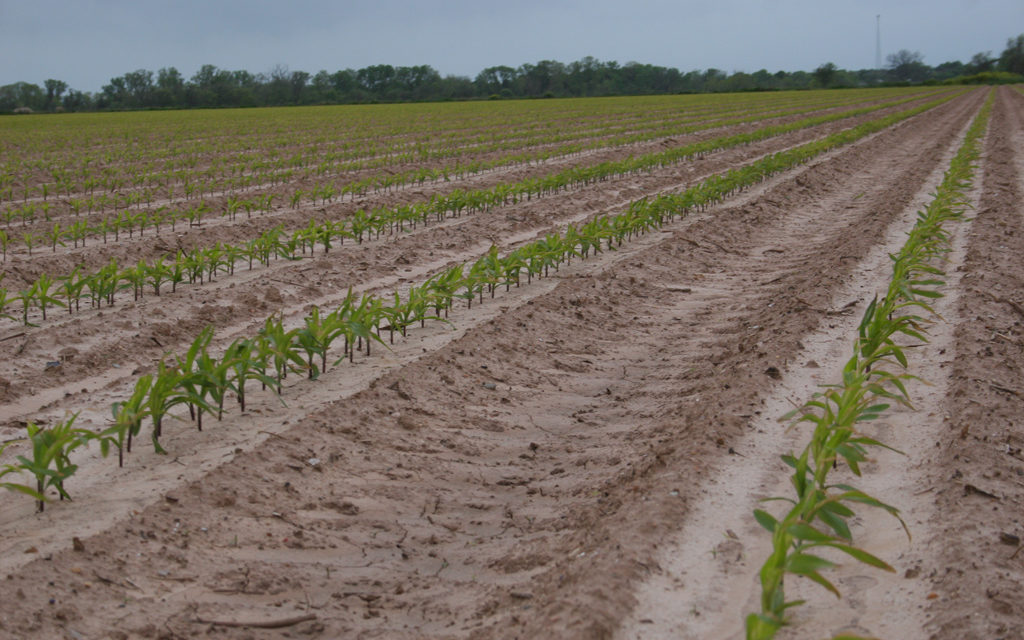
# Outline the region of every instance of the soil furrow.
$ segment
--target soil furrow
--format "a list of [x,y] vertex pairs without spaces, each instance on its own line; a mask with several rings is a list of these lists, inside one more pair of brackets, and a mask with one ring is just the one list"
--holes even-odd
[[[578,192],[569,192],[455,219],[394,237],[394,242],[336,246],[331,254],[297,262],[278,260],[268,267],[217,278],[215,282],[200,286],[183,285],[178,293],[146,298],[99,312],[88,310],[70,317],[54,309],[54,317],[18,340],[0,344],[0,350],[17,351],[24,358],[6,360],[7,366],[0,366],[0,376],[21,382],[6,389],[6,402],[14,402],[30,388],[35,394],[46,388],[53,391],[38,399],[24,398],[7,411],[12,418],[25,415],[34,407],[49,405],[72,383],[82,382],[86,388],[109,384],[110,374],[103,374],[103,380],[89,380],[91,371],[114,358],[127,372],[150,366],[168,349],[180,348],[207,324],[223,326],[251,317],[254,307],[261,317],[279,308],[291,314],[328,292],[364,287],[383,278],[396,282],[414,276],[410,265],[467,259],[466,247],[473,247],[473,256],[487,249],[479,244],[488,241],[506,249],[510,233],[524,238],[533,233],[543,234],[570,222],[613,210],[636,198],[665,190],[679,189],[727,168],[789,148],[846,125],[832,123],[822,132],[818,127],[739,148],[727,150],[687,163],[681,176],[678,169],[668,168],[645,175],[612,179]],[[76,360],[58,369],[44,367],[46,362],[57,361],[56,352],[69,345],[79,350]],[[123,331],[111,334],[107,317]],[[137,331],[132,339],[125,341],[124,332]],[[315,268],[317,277],[311,280],[306,274]]]
[[[708,489],[658,557],[658,567],[637,590],[638,607],[616,633],[616,638],[742,638],[744,615],[760,610],[757,572],[770,553],[770,537],[752,518],[754,508],[775,509],[757,501],[770,496],[791,495],[788,469],[778,458],[802,447],[810,434],[806,426],[790,430],[776,420],[811,397],[823,384],[836,383],[850,353],[864,309],[873,296],[883,294],[893,273],[889,255],[899,250],[919,211],[931,198],[962,138],[958,134],[936,160],[930,176],[917,186],[917,195],[884,231],[883,241],[858,263],[849,280],[828,293],[831,299],[824,308],[835,310],[823,318],[816,332],[803,339],[800,354],[779,374],[783,382],[764,398],[763,411],[750,423],[748,434],[733,447],[748,460],[724,464],[708,479]],[[787,582],[787,600],[807,599],[808,603],[791,611],[793,626],[780,634],[780,638],[818,638],[842,633],[895,638],[922,638],[923,609],[929,589],[920,573],[922,549],[910,545],[899,522],[884,513],[859,512],[854,528],[854,542],[898,567],[896,576],[836,558],[842,566],[826,576],[844,593],[839,602],[819,587],[793,579]],[[945,373],[953,326],[941,322],[930,327],[931,344],[912,349],[912,371],[932,384],[910,386],[911,397],[918,411],[890,410],[882,421],[865,426],[868,434],[906,453],[905,457],[887,452],[876,454],[863,467],[866,477],[859,480],[842,470],[833,473],[832,482],[848,482],[901,509],[916,538],[929,533],[924,524],[930,513],[926,499],[916,499],[928,485],[923,475],[946,388]],[[952,295],[936,303],[939,314],[949,317],[957,298]],[[961,260],[964,231],[958,224],[960,242],[949,256],[952,266]],[[956,273],[947,279],[950,294],[956,294]]]
[[1024,97],[1007,87],[999,89],[981,169],[981,195],[968,241],[950,374],[950,388],[942,416],[944,420],[931,466],[932,537],[926,541],[936,552],[921,572],[933,584],[926,629],[932,638],[1024,638],[1020,622],[1024,604],[1024,553],[1017,553],[1024,533],[1020,517],[1024,499],[1024,431],[1020,419],[1024,394],[1022,379],[1024,368],[1024,314],[1020,308],[1024,301],[1024,237],[1022,230],[1024,191]]
[[[447,181],[408,186],[402,189],[337,201],[329,205],[304,205],[296,210],[283,206],[271,214],[231,221],[223,218],[205,220],[204,227],[171,234],[174,242],[169,242],[166,227],[162,237],[150,230],[146,236],[100,245],[101,240],[91,239],[86,249],[62,248],[55,254],[39,249],[30,261],[23,252],[12,251],[8,268],[16,279],[32,278],[41,270],[53,273],[65,273],[71,264],[103,265],[112,255],[123,261],[151,260],[176,247],[209,246],[218,241],[249,239],[277,225],[290,229],[302,228],[311,219],[324,216],[334,219],[349,216],[358,210],[424,201],[434,194],[446,194],[456,189],[487,189],[499,184],[538,178],[579,165],[584,157],[587,165],[620,160],[639,154],[663,151],[668,148],[719,137],[725,134],[744,133],[767,126],[784,124],[832,111],[826,110],[710,129],[647,143],[599,149],[581,156],[576,154],[527,165],[514,165],[490,172],[469,175]],[[873,119],[908,106],[901,105],[785,134],[780,137],[796,140],[795,144]],[[215,212],[226,209],[226,195],[209,199]],[[300,181],[288,184],[288,190],[312,188],[317,183]],[[95,257],[99,246],[102,260]],[[757,144],[773,144],[771,139]],[[194,206],[193,200],[182,204]],[[188,229],[187,222],[178,225]]]

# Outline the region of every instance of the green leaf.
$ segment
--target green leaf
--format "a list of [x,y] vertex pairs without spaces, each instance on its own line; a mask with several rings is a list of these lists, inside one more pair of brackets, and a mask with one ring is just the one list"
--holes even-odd
[[823,543],[823,544],[837,549],[866,564],[891,572],[895,572],[894,568],[876,556],[868,552],[853,546],[841,543],[833,542]]
[[831,592],[838,598],[841,597],[839,592],[833,584],[822,576],[819,572],[811,572],[810,573],[798,574],[808,578],[817,583]]
[[855,514],[851,509],[834,500],[830,500],[821,504],[821,509],[830,513],[833,513],[843,517],[851,517]]
[[818,530],[810,525],[805,523],[796,523],[785,530],[788,533],[798,540],[808,540],[814,542],[824,542],[834,540],[831,536]]
[[832,562],[823,558],[809,554],[797,552],[787,557],[785,569],[789,572],[800,575],[805,575],[816,572],[822,569],[828,569],[837,566]]
[[850,530],[844,519],[838,515],[823,508],[817,514],[817,518],[832,529],[840,537],[846,540],[852,540],[852,535]]
[[767,512],[759,509],[754,509],[754,516],[758,523],[771,533],[775,533],[774,532],[778,523],[777,519]]

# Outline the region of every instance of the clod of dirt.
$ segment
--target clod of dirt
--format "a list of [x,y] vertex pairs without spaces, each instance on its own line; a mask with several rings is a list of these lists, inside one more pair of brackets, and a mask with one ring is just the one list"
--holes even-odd
[[387,387],[387,388],[396,392],[401,399],[406,400],[410,400],[411,398],[408,393],[407,393],[400,388],[400,383],[397,379],[396,381]]
[[1005,532],[1001,532],[999,537],[1001,543],[1012,546],[1020,546],[1020,537],[1016,535],[1007,533]]
[[360,512],[359,507],[350,501],[346,500],[339,502],[333,500],[326,503],[324,506],[332,509],[344,515],[356,515]]
[[85,552],[85,548],[84,544],[79,537],[76,536],[72,538],[72,547],[74,551],[79,552]]
[[398,427],[410,431],[415,431],[420,429],[421,425],[415,420],[406,414],[402,414],[397,420]]
[[279,303],[283,302],[283,298],[278,288],[272,286],[268,286],[264,293],[264,298],[267,302],[274,303]]

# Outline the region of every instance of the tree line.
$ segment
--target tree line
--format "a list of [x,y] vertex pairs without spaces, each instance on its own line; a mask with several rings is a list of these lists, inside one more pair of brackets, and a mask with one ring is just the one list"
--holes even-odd
[[1024,74],[1024,34],[1011,38],[998,58],[987,52],[975,54],[969,62],[950,61],[933,67],[924,63],[921,53],[902,50],[888,56],[886,69],[843,70],[828,62],[811,71],[766,71],[728,73],[714,68],[684,72],[675,68],[632,62],[624,64],[587,57],[569,64],[548,60],[516,67],[498,66],[485,68],[474,77],[443,75],[429,65],[407,66],[379,65],[312,74],[279,66],[267,73],[254,74],[243,70],[233,71],[206,64],[190,78],[185,78],[174,66],[153,71],[140,69],[113,78],[96,93],[72,89],[62,80],[48,79],[40,86],[26,81],[0,86],[0,112],[77,111],[170,108],[204,108],[547,97],[578,97],[825,88],[973,81],[1021,81]]

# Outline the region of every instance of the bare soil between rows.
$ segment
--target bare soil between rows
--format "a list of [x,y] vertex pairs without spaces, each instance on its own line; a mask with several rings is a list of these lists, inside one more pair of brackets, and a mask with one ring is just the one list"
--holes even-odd
[[[174,480],[175,461],[140,454],[109,485],[98,481],[72,504],[52,504],[43,516],[28,515],[6,495],[0,516],[4,550],[0,634],[14,638],[356,637],[361,638],[607,638],[614,634],[636,604],[635,587],[656,568],[659,546],[684,522],[716,467],[747,464],[754,452],[735,449],[810,333],[835,312],[831,293],[848,281],[939,165],[986,95],[978,90],[661,231],[539,282],[454,314],[455,334],[443,328],[411,334],[395,352],[295,387],[284,408],[267,399],[230,421],[231,441],[218,444],[224,456]],[[186,306],[169,297],[163,306],[171,344],[187,335],[186,315],[206,313],[223,324],[244,326],[244,316],[327,296],[339,282],[399,281],[431,262],[445,263],[488,231],[497,238],[544,231],[543,215],[554,222],[719,170],[716,157],[679,166],[651,179],[612,183],[448,226],[447,247],[431,231],[357,249],[342,262],[312,260],[289,277],[316,281],[293,287],[259,280],[194,289]],[[980,415],[950,413],[950,432],[991,419],[983,411],[997,411],[1007,450],[994,447],[993,428],[971,428],[936,463],[936,478],[988,473],[992,495],[1019,500],[1012,450],[1019,451],[1020,396],[973,382],[977,377],[1011,391],[1021,352],[1018,307],[988,297],[991,308],[958,341],[959,366],[981,368],[959,374]],[[941,493],[950,564],[967,582],[937,580],[940,603],[930,613],[937,637],[986,637],[1019,615],[1020,555],[1008,566],[1000,554],[1013,549],[995,539],[973,574],[964,558],[974,546],[968,523],[987,515],[1001,532],[1021,534],[1012,510],[974,497],[986,514],[963,510],[962,483]],[[963,278],[1001,278],[986,288],[1020,305],[1020,190],[1021,96],[1002,89],[984,163],[985,183]],[[79,332],[128,343],[115,362],[138,350],[140,367],[157,350],[143,345],[155,331],[109,315],[69,321],[8,359],[7,368],[32,349],[38,354]],[[118,517],[104,516],[104,506],[132,494],[134,477],[166,475],[147,498]],[[99,416],[107,392],[91,389],[53,403],[51,411],[90,402]],[[969,611],[992,600],[1001,603],[1003,619],[972,620]],[[720,154],[723,164],[771,151],[768,146]],[[31,530],[43,540],[34,550],[17,542]],[[995,596],[964,587],[994,580]],[[80,536],[84,513],[95,522]],[[993,344],[989,329],[1008,338]]]
[[[423,278],[420,268],[428,264],[434,271],[453,262],[474,259],[494,243],[505,251],[513,238],[523,241],[564,227],[567,222],[617,210],[630,201],[663,190],[677,190],[732,167],[857,124],[874,114],[814,127],[721,152],[647,174],[609,179],[588,189],[565,192],[457,218],[405,233],[359,244],[348,243],[300,261],[276,260],[268,267],[240,271],[203,285],[182,285],[172,294],[166,284],[159,298],[149,290],[141,300],[132,300],[130,292],[121,292],[115,306],[68,315],[53,309],[47,321],[33,317],[40,327],[23,333],[14,322],[0,320],[6,340],[0,341],[0,401],[11,404],[7,414],[7,437],[22,429],[25,418],[46,409],[59,418],[65,393],[75,403],[114,383],[116,376],[107,366],[112,362],[120,365],[123,376],[135,371],[148,372],[165,351],[181,351],[208,324],[231,328],[225,333],[251,335],[264,317],[279,312],[295,317],[314,301],[321,304],[339,298],[350,286],[359,290],[399,284],[413,277]],[[113,257],[124,263],[143,257],[150,259],[175,246],[211,246],[217,242],[235,242],[280,223],[301,227],[309,218],[311,211],[288,212],[271,220],[259,219],[166,237],[146,239],[147,252],[138,255],[139,245],[92,245],[72,256],[45,256],[33,263],[33,269],[65,274],[78,264],[103,265]],[[393,206],[426,198],[441,186],[376,197],[372,206]],[[79,352],[61,367],[47,367],[47,363],[61,360],[59,352],[70,345]],[[29,274],[14,260],[7,267],[12,281]],[[355,209],[357,204],[331,205],[331,218]],[[510,179],[536,174],[538,170],[516,169]],[[618,149],[606,158],[623,159],[628,153]],[[488,176],[486,186],[511,176]]]

